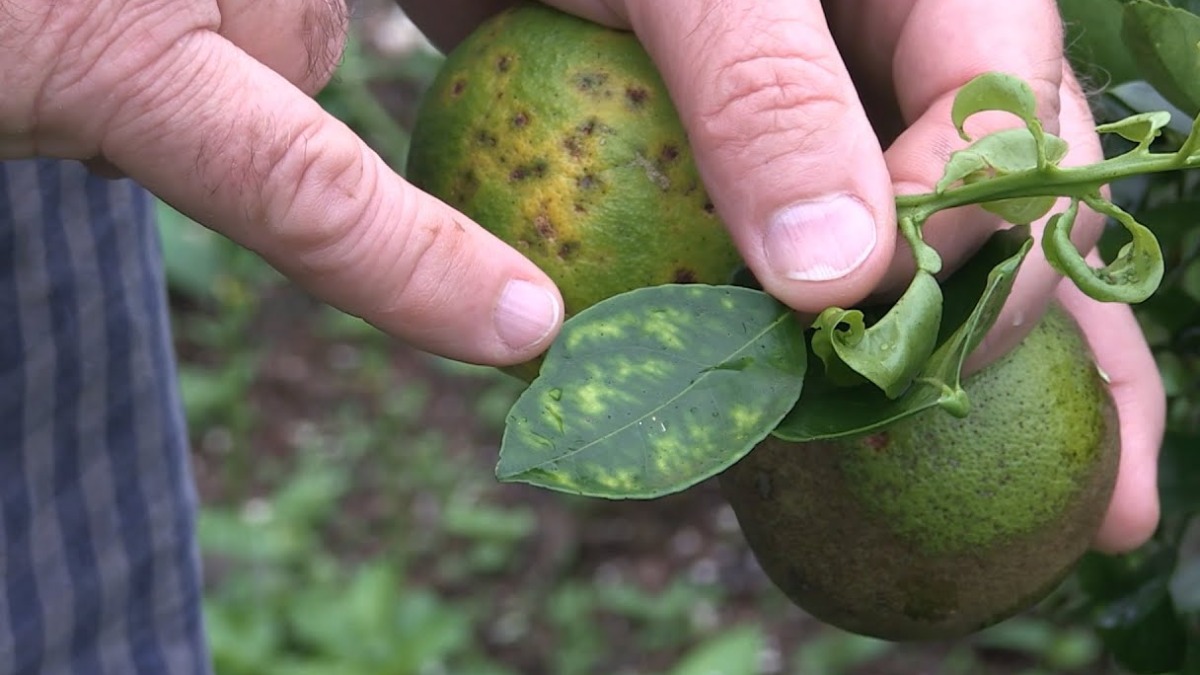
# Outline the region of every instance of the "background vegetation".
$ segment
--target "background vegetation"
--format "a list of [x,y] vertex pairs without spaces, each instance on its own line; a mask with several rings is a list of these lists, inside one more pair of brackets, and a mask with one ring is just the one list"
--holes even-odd
[[[396,344],[361,322],[310,300],[251,255],[161,206],[182,380],[204,508],[199,527],[207,568],[206,612],[219,675],[432,675],[440,673],[595,673],[868,675],[1200,672],[1200,528],[1191,525],[1200,497],[1200,176],[1165,175],[1117,185],[1120,202],[1156,231],[1167,253],[1168,275],[1161,292],[1138,309],[1168,387],[1172,415],[1162,461],[1163,526],[1154,541],[1128,557],[1089,557],[1079,572],[1038,609],[964,641],[899,646],[843,633],[818,623],[787,603],[765,580],[740,538],[735,522],[712,484],[648,504],[579,500],[495,481],[492,474],[503,416],[518,392],[517,383],[492,371],[437,359]],[[1153,51],[1121,24],[1130,4],[1170,7],[1158,0],[1061,0],[1070,20],[1072,52],[1092,83],[1100,117],[1171,106],[1176,125],[1160,144],[1178,144],[1199,108],[1200,65],[1193,49],[1200,36],[1197,2],[1178,1],[1180,16],[1159,34],[1178,51]],[[358,131],[400,171],[415,102],[440,63],[385,0],[363,1],[343,67],[319,100]]]

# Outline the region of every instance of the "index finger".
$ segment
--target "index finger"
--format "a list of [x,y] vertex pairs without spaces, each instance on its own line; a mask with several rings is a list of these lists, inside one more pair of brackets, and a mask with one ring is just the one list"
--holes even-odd
[[458,212],[407,184],[345,126],[291,84],[213,32],[197,31],[171,43],[161,54],[153,54],[113,86],[112,96],[124,101],[107,124],[101,149],[114,164],[196,219],[254,251],[317,296],[425,349],[463,360],[502,365],[523,361],[542,351],[562,319],[561,300],[551,281],[529,261]]

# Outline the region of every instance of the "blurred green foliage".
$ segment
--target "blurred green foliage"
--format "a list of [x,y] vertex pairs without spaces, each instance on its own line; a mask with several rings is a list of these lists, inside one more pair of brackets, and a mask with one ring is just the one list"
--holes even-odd
[[[608,672],[603,664],[623,663],[621,672],[679,675],[794,673],[800,675],[1138,673],[1200,673],[1200,496],[1200,177],[1173,173],[1114,185],[1120,203],[1155,230],[1167,255],[1168,274],[1160,292],[1137,309],[1168,389],[1171,419],[1159,469],[1164,521],[1153,542],[1126,556],[1090,555],[1078,573],[1036,611],[954,644],[899,646],[823,627],[787,605],[767,586],[739,590],[677,570],[668,582],[653,589],[628,578],[605,581],[581,558],[582,540],[599,521],[588,504],[558,497],[553,509],[566,524],[549,533],[547,506],[523,502],[490,476],[496,438],[519,387],[489,370],[412,354],[359,320],[311,303],[254,256],[161,205],[160,219],[181,361],[180,375],[205,498],[199,530],[207,569],[205,608],[218,675],[393,675]],[[1196,3],[1153,0],[1063,0],[1072,55],[1098,92],[1095,100],[1100,119],[1170,106],[1176,114],[1158,149],[1175,146],[1190,127],[1190,84],[1169,81],[1187,70],[1148,63],[1169,48],[1177,60],[1196,59],[1194,45],[1135,43],[1153,29],[1124,27],[1131,8],[1196,12]],[[318,100],[370,142],[398,170],[408,147],[405,111],[436,70],[441,57],[419,50],[402,59],[382,57],[355,38],[340,71]],[[537,547],[552,537],[566,542],[555,566],[533,578],[523,574]],[[323,360],[291,379],[272,373],[284,358]],[[430,416],[449,400],[459,411],[435,424]],[[1101,249],[1111,256],[1116,239],[1104,240]]]

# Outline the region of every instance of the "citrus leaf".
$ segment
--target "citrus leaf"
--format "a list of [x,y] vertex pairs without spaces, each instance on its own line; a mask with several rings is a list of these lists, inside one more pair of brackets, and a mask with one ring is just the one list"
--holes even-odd
[[1066,211],[1051,218],[1045,228],[1042,244],[1048,262],[1057,271],[1071,279],[1081,291],[1094,299],[1105,302],[1138,303],[1150,297],[1160,284],[1164,273],[1163,255],[1158,241],[1152,232],[1119,207],[1099,197],[1087,198],[1088,205],[1098,212],[1113,218],[1129,232],[1132,240],[1123,247],[1112,262],[1102,267],[1094,268],[1084,259],[1070,238],[1078,210],[1078,202],[1074,201]]
[[1161,111],[1139,113],[1113,122],[1098,125],[1095,130],[1100,133],[1115,133],[1128,140],[1138,144],[1138,149],[1145,149],[1158,137],[1162,129],[1166,128],[1171,123],[1171,116],[1169,112]]
[[1195,116],[1200,110],[1200,49],[1196,48],[1200,40],[1200,18],[1188,11],[1162,3],[1143,0],[1127,0],[1124,7],[1122,36],[1144,78],[1164,96],[1190,116]]
[[905,293],[881,319],[869,328],[863,328],[861,311],[835,309],[823,311],[814,324],[813,351],[825,362],[827,371],[836,379],[844,370],[839,363],[864,377],[882,390],[888,398],[895,398],[905,391],[930,356],[935,346],[942,313],[942,294],[938,282],[930,273],[918,270]]
[[1057,201],[1056,196],[1041,196],[1037,197],[1012,198],[983,203],[981,207],[986,210],[1001,217],[1006,222],[1017,225],[1024,225],[1032,223],[1045,215],[1053,208]]
[[1094,619],[1095,626],[1106,647],[1123,667],[1134,673],[1165,673],[1174,671],[1182,665],[1187,647],[1187,635],[1175,609],[1166,578],[1160,577],[1140,587],[1134,592],[1099,608]]
[[975,114],[987,111],[1001,111],[1008,112],[1022,119],[1031,132],[1037,134],[1041,127],[1040,122],[1036,116],[1036,98],[1030,86],[1022,79],[1005,73],[989,72],[976,77],[963,86],[956,95],[951,112],[952,120],[962,140],[971,140],[964,127],[966,120]]
[[[1027,128],[1003,130],[984,136],[967,147],[952,153],[935,188],[938,193],[942,193],[956,182],[984,176],[989,171],[997,175],[1011,174],[1039,168],[1039,152],[1035,135]],[[1056,164],[1065,157],[1069,148],[1065,140],[1053,135],[1044,135],[1046,159],[1051,164]]]
[[871,386],[839,387],[823,376],[819,368],[814,368],[808,377],[800,400],[774,431],[774,435],[785,440],[801,442],[867,433],[939,405],[959,417],[966,413],[967,403],[961,384],[962,367],[967,357],[977,346],[994,323],[1008,296],[1019,267],[1032,246],[1028,227],[1014,227],[994,235],[972,260],[943,284],[944,304],[942,330],[937,349],[923,366],[911,387],[898,398],[890,400],[877,388]]
[[523,482],[570,493],[609,498],[651,498],[682,490],[712,476],[738,460],[773,429],[799,397],[807,363],[802,328],[792,311],[761,291],[737,287],[690,284],[647,287],[611,297],[570,318],[548,353],[540,374],[509,412],[496,473],[500,480]]

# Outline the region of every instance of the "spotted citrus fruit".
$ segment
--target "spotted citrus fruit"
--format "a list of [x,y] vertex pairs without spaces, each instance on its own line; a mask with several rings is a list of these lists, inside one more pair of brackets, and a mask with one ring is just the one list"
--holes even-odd
[[742,262],[705,190],[677,112],[653,63],[633,34],[601,26],[536,3],[526,3],[502,13],[483,24],[450,54],[419,108],[407,168],[408,180],[463,212],[531,259],[560,286],[567,316],[623,291],[667,283],[728,283]]
[[935,408],[874,433],[836,441],[798,443],[768,439],[721,476],[720,482],[750,545],[767,574],[792,600],[823,620],[855,632],[894,640],[944,638],[973,632],[1025,609],[1056,587],[1089,546],[1108,507],[1118,466],[1118,422],[1109,390],[1072,318],[1054,307],[1015,350],[967,380],[964,386],[971,400],[971,413],[962,420]]

